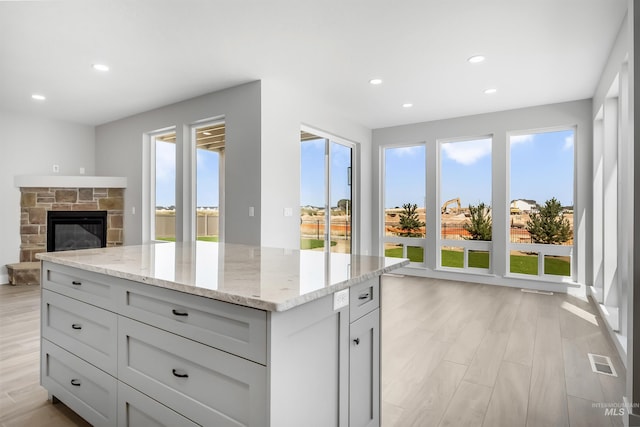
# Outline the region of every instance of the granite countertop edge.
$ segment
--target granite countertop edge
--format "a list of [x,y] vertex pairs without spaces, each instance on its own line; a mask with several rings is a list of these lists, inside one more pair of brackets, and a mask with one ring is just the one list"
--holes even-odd
[[292,297],[283,302],[279,302],[263,299],[259,297],[249,297],[228,292],[205,288],[173,281],[159,279],[139,274],[125,272],[106,266],[98,266],[52,256],[47,253],[42,253],[35,256],[40,260],[92,272],[149,285],[170,289],[190,294],[266,311],[283,312],[363,282],[402,267],[409,264],[409,260],[398,260],[398,263],[375,270],[301,295]]

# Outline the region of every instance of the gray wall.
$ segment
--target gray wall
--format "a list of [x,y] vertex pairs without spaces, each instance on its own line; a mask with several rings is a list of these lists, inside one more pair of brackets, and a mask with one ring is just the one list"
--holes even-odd
[[[358,199],[363,207],[357,215],[363,230],[355,251],[370,252],[370,215],[371,195],[370,130],[337,117],[331,108],[305,95],[303,91],[278,81],[262,80],[174,104],[96,127],[96,153],[98,174],[128,177],[128,187],[125,193],[125,244],[137,244],[144,240],[143,224],[144,182],[142,135],[155,130],[192,123],[207,118],[225,116],[227,136],[225,154],[225,187],[224,238],[226,242],[253,244],[272,247],[299,248],[300,164],[300,126],[305,124],[356,143],[362,160],[356,184],[360,188]],[[293,213],[290,217],[284,216],[284,208],[291,208]],[[255,207],[255,217],[249,217],[249,207]]]
[[[373,248],[374,254],[381,254],[382,211],[379,167],[382,146],[397,146],[427,142],[427,157],[434,153],[437,140],[441,139],[493,135],[493,147],[508,147],[507,132],[523,131],[566,126],[577,126],[575,149],[575,207],[575,231],[576,251],[574,255],[578,268],[576,272],[576,281],[581,284],[590,283],[590,271],[586,268],[591,262],[590,248],[589,213],[592,201],[591,177],[592,126],[591,115],[591,99],[572,102],[534,107],[506,111],[374,130],[372,154],[373,176],[372,224]],[[515,284],[514,279],[504,280],[499,277],[452,273],[441,273],[427,269],[416,273],[424,275],[461,280],[468,280],[499,284]],[[494,148],[492,161],[494,170],[493,195],[494,205],[499,206],[507,201],[505,181],[496,178],[496,163],[504,163],[505,159],[495,157],[500,154]],[[499,245],[495,245],[493,257],[495,270],[497,260],[501,260],[497,266],[496,274],[500,275],[500,268],[505,269],[506,255]],[[427,182],[435,182],[436,172],[432,166],[427,172]],[[427,195],[436,193],[427,187]],[[440,204],[434,199],[431,203]]]
[[[370,254],[371,241],[370,231],[371,227],[371,130],[365,127],[339,117],[334,110],[315,97],[306,94],[299,88],[292,87],[280,81],[262,80],[262,150],[261,157],[262,179],[262,244],[266,246],[290,248],[300,248],[300,219],[299,215],[300,199],[300,136],[301,124],[357,144],[355,159],[359,159],[356,168],[355,187],[358,191],[353,205],[362,207],[355,215],[354,221],[359,222],[361,232],[354,242],[354,253]],[[282,214],[285,207],[293,208],[293,215],[288,218]]]
[[[260,82],[254,82],[198,97],[96,127],[96,145],[97,171],[99,175],[124,176],[128,178],[128,186],[125,192],[125,214],[124,218],[125,244],[140,244],[143,240],[143,185],[145,178],[143,168],[143,134],[176,125],[179,130],[185,125],[209,118],[224,116],[226,129],[225,166],[225,241],[235,243],[260,244],[260,178],[260,156],[261,150],[260,119]],[[249,206],[255,207],[255,217],[248,217]],[[187,197],[181,191],[178,196]],[[179,167],[176,175],[182,174]]]
[[14,176],[19,175],[53,175],[52,166],[57,163],[60,167],[60,172],[56,175],[79,175],[80,168],[84,166],[86,175],[94,175],[95,161],[94,150],[95,146],[94,127],[72,123],[40,118],[6,111],[0,111],[0,125],[3,135],[0,152],[0,193],[2,201],[0,207],[0,284],[7,283],[8,279],[5,265],[19,261],[20,236],[20,190],[14,186]]

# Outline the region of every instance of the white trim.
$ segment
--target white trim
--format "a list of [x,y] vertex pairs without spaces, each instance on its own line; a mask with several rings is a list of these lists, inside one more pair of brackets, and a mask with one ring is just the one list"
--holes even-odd
[[325,248],[331,249],[329,242],[330,238],[331,211],[330,188],[331,168],[330,164],[331,142],[347,147],[351,150],[351,223],[350,246],[350,253],[356,254],[360,252],[360,207],[359,190],[360,186],[359,165],[359,144],[349,140],[304,124],[300,124],[300,130],[311,134],[325,140],[325,211],[325,232],[324,236],[325,244]]
[[127,177],[96,176],[86,176],[82,175],[76,176],[71,176],[49,175],[44,176],[38,175],[23,175],[14,177],[14,183],[16,187],[21,188],[127,188]]

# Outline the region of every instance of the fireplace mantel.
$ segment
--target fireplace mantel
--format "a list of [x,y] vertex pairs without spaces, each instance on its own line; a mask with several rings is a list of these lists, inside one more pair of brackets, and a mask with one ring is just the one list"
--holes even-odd
[[14,177],[14,185],[19,188],[127,188],[127,177],[87,176],[82,175],[76,176],[46,175],[22,175]]

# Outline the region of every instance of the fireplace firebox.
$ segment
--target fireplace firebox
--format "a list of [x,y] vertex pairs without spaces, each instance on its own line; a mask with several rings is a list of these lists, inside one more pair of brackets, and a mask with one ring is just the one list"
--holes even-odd
[[107,211],[47,211],[47,252],[106,247],[107,239]]

